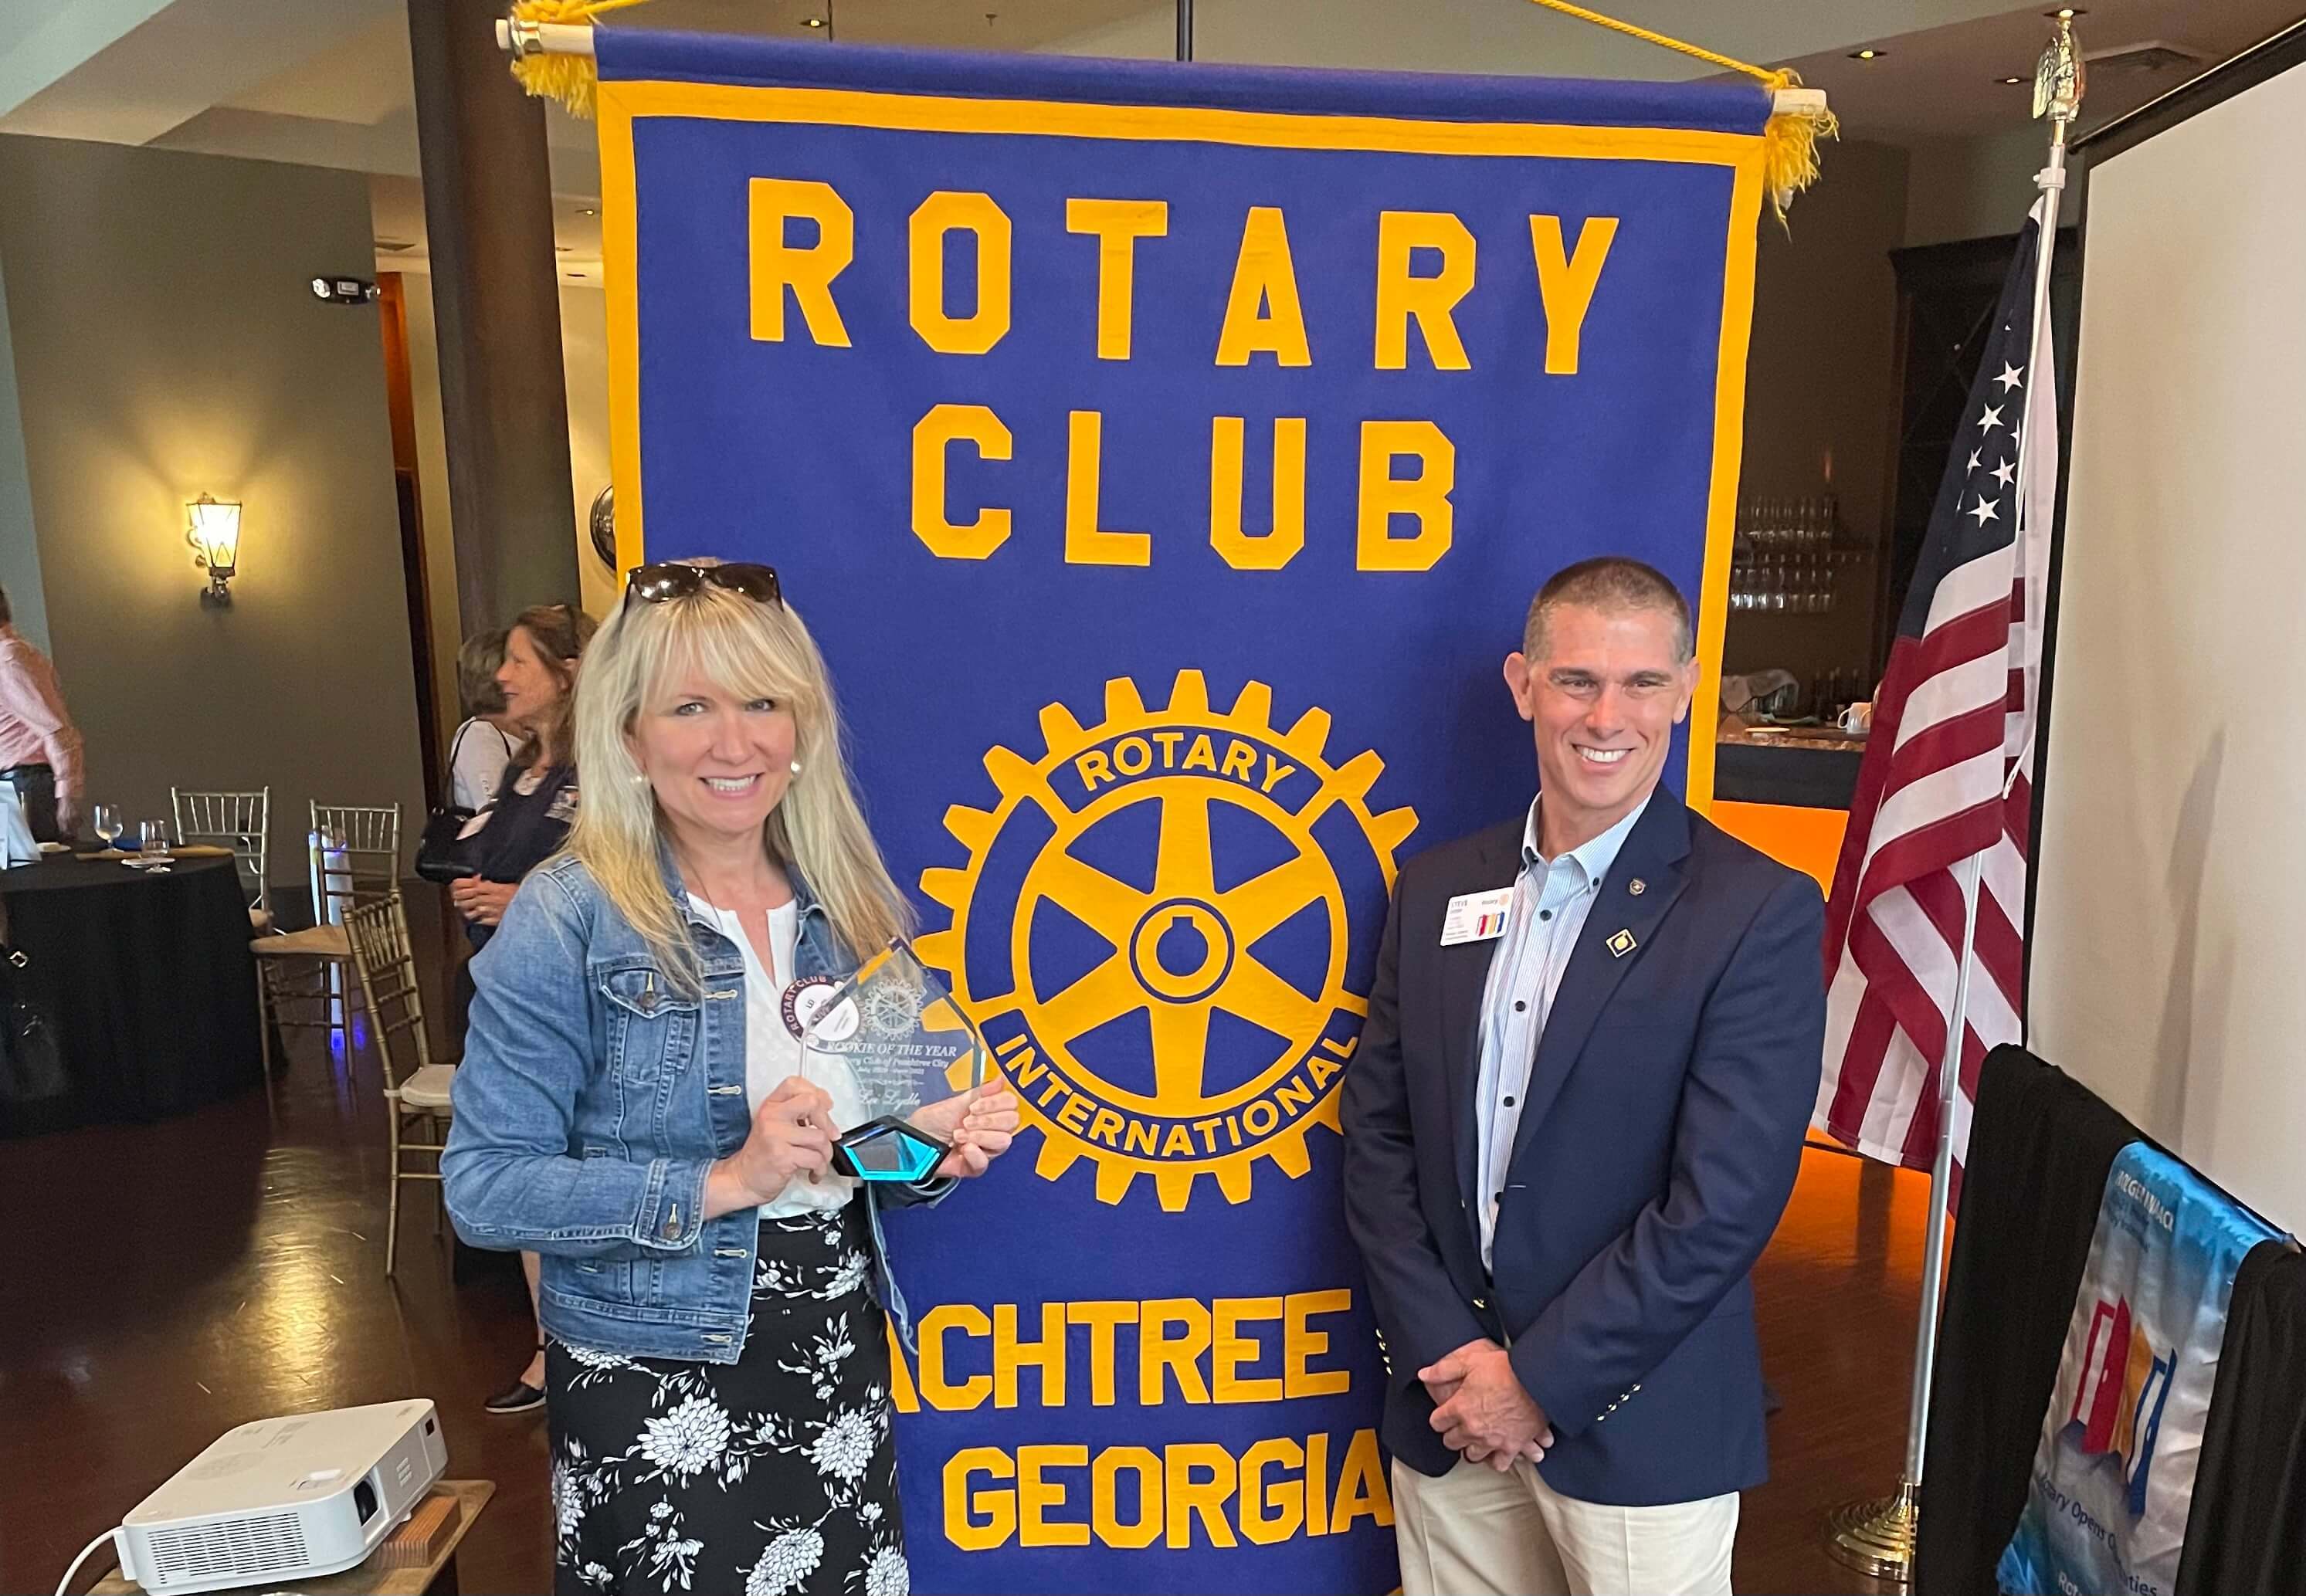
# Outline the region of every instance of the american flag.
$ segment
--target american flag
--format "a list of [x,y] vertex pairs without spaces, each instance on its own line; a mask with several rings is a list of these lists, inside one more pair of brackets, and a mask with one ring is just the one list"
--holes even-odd
[[2021,1039],[2020,1004],[2036,697],[2057,457],[2054,368],[2046,321],[2034,350],[2040,209],[2020,235],[1943,476],[1882,684],[1828,908],[1823,963],[1829,984],[1829,1023],[1816,1125],[1838,1141],[1879,1159],[1927,1170],[1933,1162],[1939,1122],[1938,1084],[1961,955],[1966,865],[1982,854],[1974,952],[1953,1122],[1956,1191],[1966,1148],[1977,1068],[1991,1047]]

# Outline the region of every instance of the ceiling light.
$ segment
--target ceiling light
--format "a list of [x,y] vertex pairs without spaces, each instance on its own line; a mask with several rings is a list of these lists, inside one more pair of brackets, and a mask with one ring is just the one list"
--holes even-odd
[[2007,86],[2015,86],[2026,84],[2029,80],[2021,76],[2013,75],[2004,77],[1997,81],[2002,84]]
[[598,214],[595,207],[578,207],[576,214],[581,216],[591,217]]
[[1877,48],[1869,47],[1850,53],[1850,58],[1864,61],[1872,61],[1883,57],[1887,52]]
[[820,17],[811,16],[803,19],[803,26],[811,29],[823,29],[825,25],[824,20]]

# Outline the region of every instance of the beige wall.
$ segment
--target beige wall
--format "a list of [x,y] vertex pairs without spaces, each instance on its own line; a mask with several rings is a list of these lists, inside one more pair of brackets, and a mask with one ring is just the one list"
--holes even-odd
[[559,294],[578,554],[585,607],[602,617],[617,594],[616,576],[594,552],[589,531],[589,512],[593,500],[610,480],[607,406],[608,381],[604,292],[600,288],[564,284]]
[[[2046,163],[2046,141],[2041,124],[2029,123],[2003,133],[1972,140],[1918,142],[1913,146],[1903,243],[1916,245],[2009,235],[2017,232],[2037,194],[2034,176]],[[2061,200],[2061,226],[2072,226],[2081,219],[2084,184],[2077,169]]]
[[[425,811],[377,310],[320,303],[306,284],[318,272],[368,272],[372,252],[366,182],[359,175],[172,151],[0,136],[0,235],[30,491],[54,654],[71,707],[88,740],[91,798],[121,804],[133,818],[166,815],[169,785],[272,788],[275,880],[302,877],[306,802],[402,803],[410,844]],[[203,491],[247,504],[240,574],[230,609],[206,610],[183,535],[185,501]]]

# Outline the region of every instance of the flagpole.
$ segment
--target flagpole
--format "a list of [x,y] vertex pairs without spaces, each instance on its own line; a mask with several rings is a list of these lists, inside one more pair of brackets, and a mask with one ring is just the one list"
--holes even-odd
[[[1826,1549],[1836,1560],[1876,1578],[1912,1583],[1943,1287],[1945,1242],[1953,1163],[1954,1114],[1965,1046],[1984,850],[1970,854],[1960,870],[1963,920],[1955,989],[1935,1085],[1936,1139],[1931,1172],[1904,1464],[1897,1490],[1892,1496],[1848,1505],[1828,1516]],[[2035,116],[2047,115],[2052,125],[2048,163],[2037,175],[2042,205],[2027,373],[2029,385],[2044,380],[2038,365],[2050,320],[2047,297],[2065,170],[2067,131],[2080,107],[2082,87],[2080,58],[2072,29],[2072,9],[2056,13],[2056,32],[2037,67]],[[2021,436],[2019,489],[2012,499],[2022,515],[2033,451]],[[2002,788],[2005,802],[2021,766],[2015,761]]]

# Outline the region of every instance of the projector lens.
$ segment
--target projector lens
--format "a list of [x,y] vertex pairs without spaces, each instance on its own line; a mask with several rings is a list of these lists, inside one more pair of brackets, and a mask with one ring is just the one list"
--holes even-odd
[[378,1500],[374,1486],[364,1478],[354,1485],[354,1498],[358,1521],[364,1524],[378,1512]]

